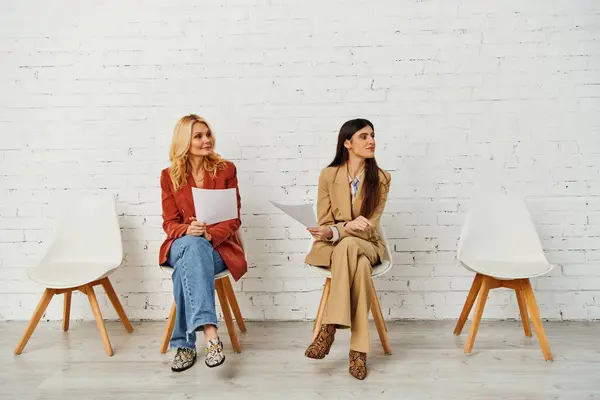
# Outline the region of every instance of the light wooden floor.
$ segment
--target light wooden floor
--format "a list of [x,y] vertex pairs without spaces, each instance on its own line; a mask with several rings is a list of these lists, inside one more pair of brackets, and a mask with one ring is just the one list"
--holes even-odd
[[361,383],[347,373],[349,332],[339,330],[331,352],[325,360],[308,360],[303,354],[311,336],[312,323],[248,323],[248,333],[241,335],[242,354],[232,354],[227,334],[223,331],[221,336],[225,343],[227,360],[223,366],[213,369],[204,366],[203,358],[190,370],[177,374],[170,371],[169,366],[173,353],[159,354],[159,343],[164,325],[159,322],[134,323],[134,334],[128,335],[120,323],[108,322],[108,330],[115,354],[112,358],[106,356],[94,322],[73,322],[68,333],[62,333],[60,323],[41,322],[22,355],[14,356],[12,352],[25,327],[25,323],[0,323],[0,399],[50,399],[69,398],[92,399],[183,399],[202,398],[275,399],[348,398],[423,399],[600,399],[600,323],[545,323],[555,362],[544,362],[536,339],[525,338],[519,322],[482,322],[473,353],[467,357],[462,350],[469,325],[458,339],[452,335],[454,322],[389,322],[389,335],[394,355],[384,356],[375,331],[372,326],[372,351],[369,356],[369,376]]

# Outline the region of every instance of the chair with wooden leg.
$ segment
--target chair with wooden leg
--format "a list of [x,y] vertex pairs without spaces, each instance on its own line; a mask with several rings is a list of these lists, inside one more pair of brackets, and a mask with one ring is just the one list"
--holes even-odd
[[[241,348],[233,320],[234,316],[241,333],[246,332],[246,327],[230,280],[231,274],[228,269],[215,276],[215,288],[219,301],[234,353],[241,353]],[[173,332],[175,324],[176,308],[176,303],[173,301],[161,343],[160,352],[165,354],[168,350],[169,342]],[[172,276],[173,268],[165,265],[159,267],[165,272]],[[243,247],[243,239],[241,229],[238,235]]]
[[106,194],[95,195],[75,197],[67,199],[68,209],[60,222],[59,227],[49,248],[39,265],[28,272],[29,278],[46,288],[24,334],[13,353],[18,355],[22,352],[54,295],[64,294],[63,330],[68,332],[72,293],[78,290],[86,295],[90,303],[107,355],[112,356],[113,352],[94,289],[95,286],[102,285],[107,295],[128,332],[132,333],[133,329],[108,277],[122,264],[123,254],[120,230],[114,195]]
[[515,291],[525,336],[532,336],[529,320],[530,314],[545,360],[553,360],[531,284],[529,279],[549,273],[553,267],[546,259],[536,230],[524,200],[514,195],[498,194],[486,194],[475,200],[466,218],[461,235],[457,257],[462,266],[475,273],[475,277],[454,331],[454,335],[460,335],[473,305],[476,304],[472,325],[464,349],[465,353],[471,353],[489,291],[496,288],[507,288]]
[[[387,329],[377,294],[372,280],[374,294],[371,307],[371,311],[385,355],[391,355],[392,353],[387,334]],[[307,265],[320,274],[326,277],[326,279],[313,329],[313,341],[318,334],[321,325],[326,304],[330,292],[331,276],[331,270],[319,266]],[[371,275],[372,279],[376,278],[385,274],[390,270],[393,264],[389,248],[389,244],[387,240],[383,226],[379,226],[379,232],[385,243],[386,251],[380,264],[373,266]],[[310,250],[314,241],[312,239],[308,249]]]

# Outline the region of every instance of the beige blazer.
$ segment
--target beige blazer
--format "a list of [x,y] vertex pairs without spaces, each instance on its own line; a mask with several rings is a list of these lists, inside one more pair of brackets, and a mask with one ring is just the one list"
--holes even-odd
[[[384,242],[378,233],[377,229],[361,232],[351,233],[344,228],[342,224],[353,220],[359,216],[363,198],[363,180],[360,181],[357,195],[353,203],[352,200],[346,165],[338,167],[329,167],[322,170],[319,179],[318,189],[317,210],[318,222],[320,226],[337,226],[340,234],[340,240],[349,236],[355,236],[373,242],[380,259],[384,256],[385,249]],[[305,260],[307,264],[327,267],[331,266],[331,256],[336,245],[328,241],[315,241],[311,250]],[[391,176],[388,172],[380,171],[379,176],[382,187],[379,204],[374,213],[369,219],[374,227],[378,228],[381,216],[385,207],[391,181]]]

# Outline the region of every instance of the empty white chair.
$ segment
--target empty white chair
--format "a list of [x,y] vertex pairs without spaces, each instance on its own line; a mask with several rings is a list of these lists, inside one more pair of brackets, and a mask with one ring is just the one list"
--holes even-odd
[[[383,316],[380,303],[374,285],[373,290],[375,294],[372,303],[371,310],[376,326],[385,354],[392,354],[391,348],[387,336],[387,328]],[[320,274],[326,277],[326,280],[322,295],[313,330],[313,340],[318,334],[326,304],[330,292],[331,276],[331,270],[327,268],[306,264],[311,268]],[[372,279],[383,275],[391,269],[393,264],[388,241],[383,226],[380,224],[378,231],[384,242],[386,250],[380,264],[373,266],[372,271]],[[308,250],[310,251],[314,242],[312,238]],[[381,221],[385,220],[382,216]]]
[[528,311],[531,316],[545,359],[552,360],[552,356],[529,279],[549,272],[553,267],[545,257],[539,237],[524,199],[515,195],[500,193],[486,193],[473,200],[472,205],[466,217],[460,239],[457,258],[461,265],[476,274],[454,332],[455,336],[460,334],[476,298],[477,304],[470,332],[464,349],[465,353],[471,353],[489,291],[495,288],[503,287],[515,290],[525,333],[528,337],[532,335],[529,323]]
[[87,295],[107,354],[112,357],[113,352],[93,287],[97,285],[102,285],[128,332],[132,333],[133,329],[127,317],[108,277],[112,273],[121,265],[123,257],[121,235],[114,195],[103,193],[91,195],[69,195],[65,202],[67,209],[60,222],[51,244],[44,257],[37,267],[29,270],[28,274],[30,279],[46,288],[23,337],[15,349],[15,354],[20,354],[23,350],[54,295],[65,294],[63,328],[64,332],[69,329],[71,295],[76,289]]
[[[230,280],[231,272],[227,268],[215,276],[215,287],[221,308],[233,349],[235,353],[241,353],[241,348],[232,318],[231,312],[232,310],[236,321],[241,332],[246,332],[246,327]],[[176,304],[174,300],[172,305],[161,344],[160,352],[165,353],[167,352],[170,339],[174,330],[176,313]],[[163,266],[159,265],[162,271],[172,276],[174,268],[168,266]],[[238,239],[244,248],[243,232],[240,228],[237,232]]]

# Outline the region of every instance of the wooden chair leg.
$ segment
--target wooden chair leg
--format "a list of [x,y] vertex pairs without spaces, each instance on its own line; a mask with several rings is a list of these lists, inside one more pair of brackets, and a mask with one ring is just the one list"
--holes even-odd
[[246,328],[245,323],[238,304],[237,299],[230,280],[228,276],[221,279],[223,282],[227,298],[233,312],[236,321],[239,328],[241,332],[246,332]]
[[387,334],[387,329],[383,315],[381,310],[381,306],[373,283],[372,281],[374,295],[372,300],[371,309],[379,336],[381,342],[386,355],[391,355],[392,353]]
[[539,341],[542,352],[546,361],[552,361],[553,359],[547,338],[542,323],[540,314],[529,279],[524,279],[522,282],[522,288],[528,310],[531,316],[531,319]]
[[120,318],[126,329],[129,333],[133,332],[132,326],[126,314],[112,285],[107,276],[101,280],[102,287],[103,286],[106,293],[112,304]]
[[174,330],[176,314],[176,304],[174,300],[166,324],[165,330],[161,344],[160,353],[166,353],[168,349],[170,339]]
[[69,291],[64,293],[64,300],[63,321],[63,331],[66,331],[65,332],[69,330],[70,320],[71,299],[72,295],[72,291]]
[[54,290],[52,289],[46,288],[39,303],[38,304],[22,338],[15,349],[13,354],[17,355],[21,354],[26,345],[40,320],[48,306],[51,300],[54,295]]
[[482,279],[482,274],[476,274],[469,292],[454,331],[454,335],[460,335],[465,324],[467,320],[471,310],[476,300],[478,294],[481,287]]
[[527,337],[531,337],[532,333],[529,321],[529,317],[526,304],[525,298],[522,290],[516,289],[515,291],[520,312],[520,314],[523,326],[524,332]]
[[464,353],[471,353],[474,343],[475,339],[480,323],[483,312],[493,278],[487,276],[483,276],[482,279],[481,287],[479,291],[477,302],[472,324],[467,340],[465,344]]
[[324,313],[328,297],[330,292],[331,278],[327,278],[324,287],[318,310],[313,329],[313,336],[312,340],[314,340],[318,334],[320,327],[322,323]]
[[113,351],[111,345],[99,306],[93,287],[91,285],[87,285],[85,289],[87,295],[96,321],[97,327],[100,333],[101,338],[106,352],[109,356],[113,356]]
[[237,353],[241,353],[241,349],[233,321],[226,294],[224,285],[221,278],[215,281],[215,286],[221,307],[228,331],[234,352]]

